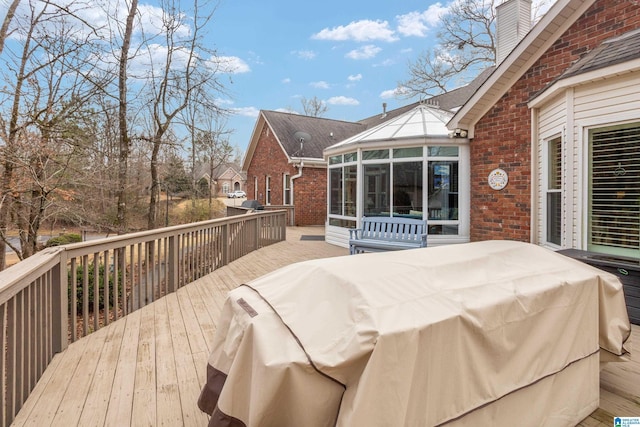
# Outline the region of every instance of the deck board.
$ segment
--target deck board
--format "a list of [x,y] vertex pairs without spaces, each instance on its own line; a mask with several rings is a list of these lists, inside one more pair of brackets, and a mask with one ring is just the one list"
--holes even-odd
[[131,425],[138,427],[152,427],[157,425],[156,420],[156,409],[157,404],[156,393],[156,366],[155,361],[156,357],[155,330],[155,311],[153,306],[147,306],[139,310],[140,313],[140,326],[139,335],[137,341],[137,355],[135,367],[135,382],[132,406]]
[[[308,259],[347,255],[349,249],[336,247],[317,240],[301,240],[301,235],[322,235],[325,229],[318,227],[293,227],[287,229],[287,241],[253,252],[197,281],[70,345],[68,349],[55,357],[15,420],[13,425],[62,426],[183,426],[205,426],[208,418],[197,409],[197,398],[205,380],[206,363],[210,352],[218,318],[228,291],[242,284],[288,264]],[[610,363],[601,373],[601,407],[580,423],[581,427],[612,426],[612,416],[640,416],[640,358],[636,357],[629,363]],[[634,325],[632,340],[639,349],[640,329]]]

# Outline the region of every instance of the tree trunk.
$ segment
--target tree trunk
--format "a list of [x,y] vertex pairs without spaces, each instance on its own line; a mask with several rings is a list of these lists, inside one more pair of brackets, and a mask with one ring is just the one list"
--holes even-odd
[[118,168],[117,209],[117,227],[119,235],[128,232],[127,219],[127,198],[128,165],[130,146],[130,139],[128,133],[127,110],[127,64],[132,34],[135,15],[137,11],[138,0],[132,0],[127,18],[125,32],[123,38],[122,48],[119,66],[119,145]]
[[157,134],[154,138],[150,166],[151,183],[150,192],[150,198],[148,218],[148,229],[151,230],[157,228],[157,224],[159,196],[158,159],[159,152],[162,138],[162,134]]

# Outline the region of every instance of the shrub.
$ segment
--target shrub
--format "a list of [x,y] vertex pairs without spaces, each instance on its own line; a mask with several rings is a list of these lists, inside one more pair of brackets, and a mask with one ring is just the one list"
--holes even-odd
[[[104,298],[104,290],[105,276],[108,276],[108,282],[110,290],[109,295],[109,308],[112,308],[114,303],[114,294],[113,290],[114,282],[114,273],[110,271],[108,275],[105,275],[105,268],[104,264],[100,264],[98,268],[99,274],[98,280],[99,288],[98,303],[99,301],[99,310],[105,309]],[[83,303],[83,266],[79,264],[76,268],[76,313],[81,315]],[[88,272],[88,282],[87,287],[89,304],[88,305],[89,314],[94,311],[94,300],[95,296],[94,281],[94,264],[89,264],[87,268]],[[72,270],[68,271],[68,281],[69,285],[68,290],[69,303],[71,304],[72,283]],[[119,271],[118,278],[118,296],[122,297],[122,275]]]
[[48,240],[45,246],[48,247],[58,246],[73,243],[81,242],[82,238],[80,234],[72,233],[66,233],[52,238]]

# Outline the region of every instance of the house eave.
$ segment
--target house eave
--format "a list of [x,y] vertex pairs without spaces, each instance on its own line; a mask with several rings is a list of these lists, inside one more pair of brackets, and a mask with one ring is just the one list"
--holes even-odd
[[299,165],[304,163],[304,167],[308,167],[327,168],[327,162],[323,159],[314,158],[296,157],[290,157],[288,163],[290,164]]
[[607,67],[584,73],[559,80],[554,83],[532,99],[528,103],[529,108],[538,108],[557,95],[569,88],[578,86],[606,79],[634,72],[640,71],[640,57],[633,60]]
[[390,139],[386,139],[371,141],[360,141],[345,145],[340,145],[328,148],[324,150],[324,154],[325,158],[334,155],[357,151],[363,149],[377,149],[402,148],[437,144],[442,145],[446,145],[454,143],[459,143],[461,139],[454,139],[444,135],[439,136],[417,137]]
[[474,126],[522,76],[579,17],[592,5],[595,0],[558,0],[543,17],[529,32],[472,96],[455,114],[446,126],[449,130],[462,129],[468,130],[468,138],[474,138]]

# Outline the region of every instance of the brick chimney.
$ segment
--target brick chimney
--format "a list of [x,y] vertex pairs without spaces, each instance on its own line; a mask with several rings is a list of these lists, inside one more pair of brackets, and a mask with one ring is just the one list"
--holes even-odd
[[496,7],[496,65],[499,65],[525,36],[531,28],[531,0],[507,0]]

